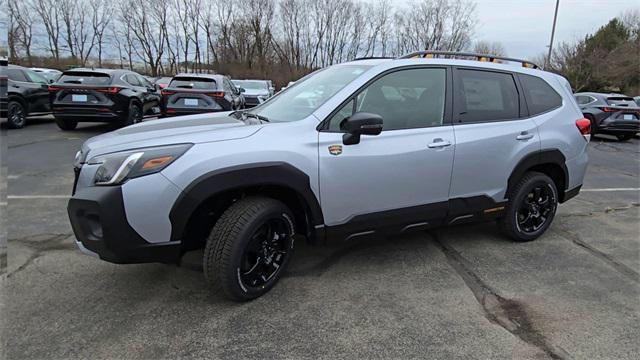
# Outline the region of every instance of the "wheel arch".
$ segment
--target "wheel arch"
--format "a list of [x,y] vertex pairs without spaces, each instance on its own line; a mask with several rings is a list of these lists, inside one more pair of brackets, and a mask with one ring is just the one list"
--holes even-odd
[[183,249],[188,250],[196,248],[202,245],[207,235],[224,210],[237,200],[247,196],[256,195],[267,196],[282,201],[294,214],[296,226],[296,232],[306,235],[311,242],[315,242],[315,226],[324,223],[322,212],[318,201],[311,188],[308,175],[289,164],[282,162],[270,162],[238,166],[215,170],[199,177],[186,187],[174,204],[169,215],[172,226],[171,241],[178,240],[183,241]]
[[549,149],[536,152],[525,157],[516,165],[509,176],[505,198],[509,197],[512,190],[525,173],[532,171],[540,172],[550,177],[553,181],[558,191],[559,201],[564,203],[565,197],[565,193],[568,189],[569,179],[569,174],[565,163],[566,159],[560,150],[556,149]]
[[15,94],[10,94],[7,99],[7,111],[9,107],[9,102],[14,101],[19,103],[23,106],[25,113],[26,117],[29,113],[29,105],[27,101],[22,96]]

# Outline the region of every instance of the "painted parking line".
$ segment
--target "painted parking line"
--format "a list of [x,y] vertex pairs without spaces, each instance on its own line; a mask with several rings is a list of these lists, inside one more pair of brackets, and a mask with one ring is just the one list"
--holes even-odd
[[581,189],[581,192],[607,192],[626,191],[640,191],[640,188],[595,188],[593,189]]
[[71,197],[68,195],[8,195],[7,198],[8,200],[15,199],[24,199],[28,200],[33,199],[67,199]]

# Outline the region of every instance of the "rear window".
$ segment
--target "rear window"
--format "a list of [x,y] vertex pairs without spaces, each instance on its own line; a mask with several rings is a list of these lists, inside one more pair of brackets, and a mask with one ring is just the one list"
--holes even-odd
[[530,115],[535,115],[549,111],[562,105],[562,97],[545,81],[538,77],[529,75],[519,74],[520,83],[522,84]]
[[79,84],[86,85],[107,85],[111,83],[111,78],[109,74],[93,72],[64,72],[58,80],[59,83]]
[[175,88],[198,89],[217,89],[217,85],[215,80],[206,78],[200,78],[178,77],[174,77],[171,81],[169,85],[170,88]]
[[631,106],[635,107],[637,105],[636,104],[633,98],[629,97],[608,97],[607,99],[607,103],[608,105],[619,106]]

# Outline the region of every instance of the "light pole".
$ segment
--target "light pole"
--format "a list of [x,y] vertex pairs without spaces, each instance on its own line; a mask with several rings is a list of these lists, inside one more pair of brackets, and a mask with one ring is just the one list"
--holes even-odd
[[560,0],[556,0],[556,4],[553,23],[550,41],[549,46],[549,50],[547,58],[545,64],[545,68],[549,65],[552,53],[552,50],[555,32],[557,17],[559,5]]

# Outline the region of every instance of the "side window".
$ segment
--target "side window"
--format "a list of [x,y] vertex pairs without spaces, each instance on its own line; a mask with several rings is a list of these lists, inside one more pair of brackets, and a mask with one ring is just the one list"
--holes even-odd
[[24,71],[27,77],[29,82],[44,84],[48,84],[48,81],[41,75],[33,71]]
[[[546,81],[538,77],[529,75],[519,74],[520,81],[524,89],[523,89],[530,115],[536,115],[556,108],[562,105],[562,98]],[[578,102],[582,104],[589,102],[589,97],[583,96],[586,98],[586,102]]]
[[579,105],[583,105],[587,103],[586,97],[584,96],[574,96],[576,100],[576,101]]
[[329,130],[338,131],[340,122],[353,113],[355,99],[355,111],[374,113],[383,117],[383,131],[438,126],[442,125],[444,116],[446,70],[441,68],[420,68],[414,69],[401,70],[386,75],[376,80],[358,93],[353,100],[344,105],[333,117],[330,121]]
[[138,81],[141,85],[142,86],[149,88],[152,86],[150,82],[145,78],[139,75],[135,76],[137,77]]
[[21,70],[13,68],[14,69],[11,68],[7,69],[7,75],[8,79],[15,81],[27,82],[27,78]]
[[231,90],[230,82],[225,78],[223,81],[223,88],[226,94],[227,93],[232,93],[232,88]]
[[512,74],[475,70],[459,69],[458,74],[457,99],[458,103],[459,119],[462,123],[469,122],[476,122],[495,121],[515,119],[519,118],[519,95]]
[[125,78],[126,82],[133,86],[141,86],[141,85],[137,78],[134,74],[127,74]]

